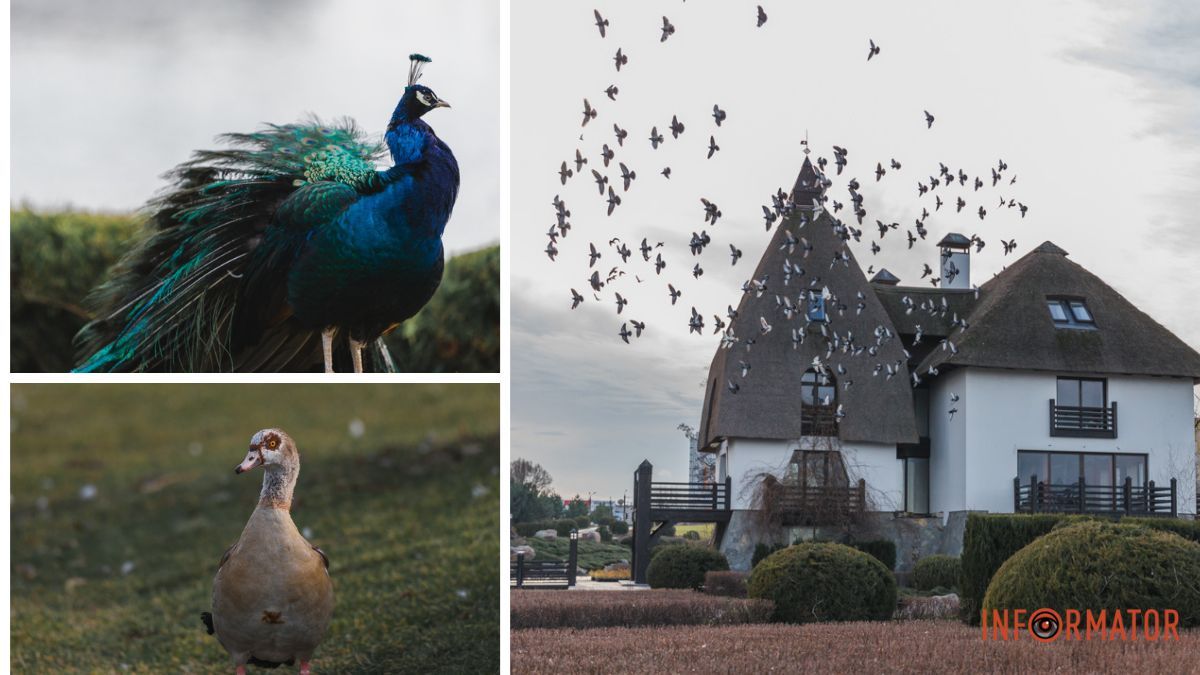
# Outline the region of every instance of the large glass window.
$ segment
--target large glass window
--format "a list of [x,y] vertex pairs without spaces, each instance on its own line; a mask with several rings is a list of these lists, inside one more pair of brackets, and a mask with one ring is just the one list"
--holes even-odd
[[848,477],[841,453],[837,451],[803,451],[797,450],[793,454],[789,475],[795,475],[798,483],[810,487],[839,486],[848,486]]
[[1023,485],[1028,484],[1034,475],[1039,482],[1055,485],[1076,485],[1081,476],[1087,485],[1116,487],[1122,485],[1128,476],[1134,486],[1144,486],[1147,481],[1147,456],[1142,454],[1018,451],[1018,477]]

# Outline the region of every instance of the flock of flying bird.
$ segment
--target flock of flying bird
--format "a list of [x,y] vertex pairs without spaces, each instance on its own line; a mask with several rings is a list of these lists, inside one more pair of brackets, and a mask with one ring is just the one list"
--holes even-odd
[[[936,171],[918,176],[915,192],[926,204],[910,228],[875,218],[878,239],[870,239],[871,255],[880,254],[882,241],[890,231],[904,230],[908,250],[927,237],[926,219],[953,202],[956,215],[968,207],[968,199],[987,185],[986,178],[940,163]],[[823,213],[830,215],[833,229],[843,242],[862,242],[867,218],[862,188],[856,177],[847,181],[848,204],[836,200],[825,191],[810,204],[798,204],[780,187],[761,208],[767,233],[790,216],[800,229]],[[621,195],[631,190],[639,174],[616,156],[629,143],[635,143],[628,130],[616,122],[612,124],[613,141],[602,143],[598,156],[589,156],[576,147],[573,159],[563,160],[557,171],[561,186],[589,172],[609,217],[622,205]],[[812,366],[824,381],[846,373],[844,365],[830,361],[835,353],[875,356],[883,344],[898,337],[883,325],[874,330],[874,345],[863,345],[848,333],[840,335],[823,321],[818,325],[826,345],[826,357],[815,356]],[[588,283],[597,302],[603,289],[623,278],[635,250],[616,236],[607,242],[619,264],[597,266],[608,252],[588,243]],[[785,259],[782,284],[806,275],[805,266],[819,271],[820,261],[808,260],[813,248],[806,238],[787,231],[782,246],[800,258],[797,264]],[[559,194],[552,199],[556,222],[550,226],[545,254],[554,262],[559,255],[558,244],[570,234],[572,214]],[[720,315],[713,315],[713,334],[722,334],[721,346],[727,350],[740,343],[750,351],[757,337],[735,337],[732,324],[738,315],[730,303],[727,309],[728,324]],[[657,277],[667,268],[666,243],[643,237],[635,252]],[[776,306],[785,321],[802,317],[807,325],[791,330],[794,349],[801,345],[812,321],[790,298],[776,294]],[[650,127],[646,142],[656,151],[670,138],[676,142],[688,128],[673,114],[669,125]],[[838,315],[850,310],[812,273],[808,286],[796,300],[802,304],[822,293]],[[711,160],[720,150],[715,134],[729,118],[718,102],[712,106],[712,130],[707,139],[707,159]],[[902,298],[908,314],[918,311],[934,316],[944,316],[950,311],[946,299],[915,304],[908,296]],[[632,318],[623,320],[616,335],[625,342],[642,337],[647,324]],[[1015,185],[1018,176],[1005,174],[1009,167],[1001,158],[990,171],[990,187]],[[692,234],[687,245],[692,256],[698,258],[713,241],[706,228]],[[701,196],[704,228],[716,226],[723,214],[717,203]],[[873,172],[876,184],[902,171],[902,164],[892,157],[887,163],[877,162]],[[840,177],[850,164],[848,149],[833,145],[834,174]],[[904,360],[893,364],[876,363],[872,374],[890,379],[905,370]],[[741,291],[762,296],[768,289],[768,276],[745,281]],[[601,112],[584,97],[581,128],[597,123]],[[1013,198],[1000,197],[992,209],[1017,209],[1023,219],[1029,207]],[[705,318],[693,305],[688,322],[689,333],[703,334]],[[834,183],[825,173],[830,161],[818,156],[816,164],[819,179],[827,189]],[[611,22],[594,9],[595,24],[602,39],[608,37]],[[629,66],[629,56],[619,47],[612,60],[618,73]],[[666,42],[677,30],[665,15],[662,20],[660,42]],[[926,264],[921,277],[936,287],[941,281],[941,274]],[[849,266],[849,254],[844,245],[827,264]],[[630,299],[615,291],[616,314],[623,319]],[[728,241],[730,264],[736,266],[744,252],[734,243]],[[760,335],[769,334],[778,318],[759,317]],[[672,281],[665,285],[673,306],[684,293]],[[977,207],[973,212],[982,222],[989,214],[981,198],[971,198]],[[571,287],[571,310],[587,301],[583,294]],[[602,91],[610,101],[616,102],[620,89],[615,83]],[[984,238],[973,234],[969,239],[978,254],[986,245]],[[1004,256],[1017,248],[1016,239],[1001,240]],[[866,60],[880,56],[881,48],[871,39]],[[950,324],[961,333],[969,324],[955,314]],[[940,349],[957,352],[956,344],[948,337],[941,340]],[[758,5],[755,26],[762,28],[768,16]],[[691,267],[692,278],[699,279],[705,272],[698,260]],[[854,311],[861,314],[866,305],[860,291]],[[741,378],[749,376],[750,363],[740,360]],[[930,130],[936,117],[926,110],[923,119]],[[923,336],[919,325],[909,347],[919,344]],[[666,181],[672,177],[669,165],[658,172]],[[734,395],[742,386],[731,380],[726,385]],[[923,374],[912,372],[913,387],[920,385]],[[837,216],[844,208],[851,217],[846,223]],[[843,377],[839,382],[846,389],[854,383]],[[840,404],[835,417],[840,420],[846,413]],[[647,281],[635,273],[637,284]],[[932,367],[926,375],[938,374]],[[909,351],[901,344],[906,359]],[[872,264],[866,274],[875,273]]]

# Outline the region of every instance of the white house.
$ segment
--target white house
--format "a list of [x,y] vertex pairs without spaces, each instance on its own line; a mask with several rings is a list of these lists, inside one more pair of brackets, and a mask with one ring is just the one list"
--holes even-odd
[[[826,182],[806,159],[791,196],[798,208],[781,220],[730,322],[731,336],[713,356],[699,429],[699,450],[715,455],[719,483],[729,479],[733,514],[720,543],[736,568],[748,565],[749,550],[762,537],[746,525],[772,507],[785,537],[789,527],[818,525],[857,510],[870,513],[876,530],[904,545],[956,552],[964,511],[1046,511],[1170,515],[1196,511],[1196,466],[1193,386],[1200,382],[1200,355],[1049,241],[1041,244],[976,289],[970,276],[971,240],[952,234],[939,241],[940,285],[906,286],[884,269],[868,280],[846,243],[852,236],[876,237],[854,230],[820,207]],[[913,531],[929,527],[954,529],[934,538]],[[904,230],[896,230],[883,244],[904,245]],[[781,493],[783,506],[765,503]]]

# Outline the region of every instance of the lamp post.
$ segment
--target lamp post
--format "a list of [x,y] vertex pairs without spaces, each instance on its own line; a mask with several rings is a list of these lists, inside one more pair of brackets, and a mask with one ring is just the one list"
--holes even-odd
[[568,567],[568,586],[571,587],[575,586],[576,582],[578,547],[578,540],[579,534],[577,529],[571,529],[569,536],[570,541]]

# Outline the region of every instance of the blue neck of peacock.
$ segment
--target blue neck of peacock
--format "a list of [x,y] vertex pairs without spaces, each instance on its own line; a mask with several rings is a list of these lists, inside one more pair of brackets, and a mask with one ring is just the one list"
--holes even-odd
[[299,473],[299,462],[295,461],[284,464],[271,464],[264,466],[264,478],[259,503],[259,508],[275,508],[290,511],[294,489]]

